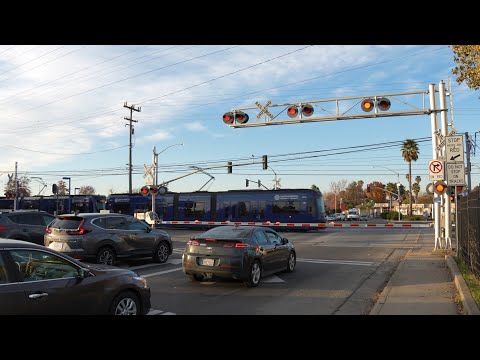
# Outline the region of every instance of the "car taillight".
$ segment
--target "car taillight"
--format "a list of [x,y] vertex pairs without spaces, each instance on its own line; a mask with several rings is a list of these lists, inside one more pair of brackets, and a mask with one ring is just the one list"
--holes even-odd
[[52,230],[47,226],[45,230],[45,231],[47,234],[51,234],[52,232]]
[[235,248],[245,248],[250,247],[250,245],[246,243],[240,242],[235,244]]
[[81,227],[77,230],[68,230],[65,232],[69,235],[82,235],[91,231],[90,229],[86,229]]
[[199,246],[199,242],[195,240],[192,239],[188,241],[187,244],[188,245],[195,246]]

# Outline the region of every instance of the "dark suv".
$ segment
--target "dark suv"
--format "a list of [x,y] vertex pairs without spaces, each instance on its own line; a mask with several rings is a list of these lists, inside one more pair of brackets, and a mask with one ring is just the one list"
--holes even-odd
[[15,239],[22,240],[42,245],[44,244],[44,239],[45,229],[48,224],[55,219],[55,216],[43,211],[31,210],[18,210],[14,211],[0,212],[0,237],[11,239]]
[[171,238],[167,232],[156,229],[151,229],[150,226],[130,215],[113,213],[80,213],[59,215],[46,229],[44,237],[44,246],[63,253],[77,259],[110,265],[114,265],[117,259],[126,258],[152,257],[154,261],[161,263],[166,262],[173,250]]

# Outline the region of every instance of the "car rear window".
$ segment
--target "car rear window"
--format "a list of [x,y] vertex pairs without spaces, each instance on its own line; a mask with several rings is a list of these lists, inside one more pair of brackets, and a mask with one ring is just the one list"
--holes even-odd
[[229,226],[221,226],[209,230],[197,236],[199,238],[207,238],[226,239],[230,239],[234,240],[239,239],[244,239],[249,237],[252,231],[252,228],[233,227]]
[[83,219],[83,218],[79,217],[75,217],[73,216],[71,217],[60,217],[55,219],[49,226],[50,227],[61,229],[78,229]]

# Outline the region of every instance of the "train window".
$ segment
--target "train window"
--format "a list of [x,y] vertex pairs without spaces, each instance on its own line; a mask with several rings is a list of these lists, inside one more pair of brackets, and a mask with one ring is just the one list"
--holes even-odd
[[185,202],[184,211],[184,216],[185,220],[196,220],[203,219],[205,215],[205,203],[201,202]]
[[282,200],[280,201],[274,201],[273,204],[272,210],[274,214],[284,214],[299,213],[300,211],[300,203],[299,201],[287,200]]
[[238,215],[240,218],[249,217],[250,215],[250,203],[248,202],[239,202],[238,205]]

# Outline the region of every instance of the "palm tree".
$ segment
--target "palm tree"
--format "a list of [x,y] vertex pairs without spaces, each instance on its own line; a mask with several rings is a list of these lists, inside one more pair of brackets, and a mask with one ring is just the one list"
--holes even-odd
[[408,162],[409,166],[408,180],[409,182],[409,214],[411,217],[413,208],[412,199],[412,189],[411,162],[417,160],[419,155],[419,150],[418,145],[415,140],[411,139],[407,139],[403,142],[401,150],[404,160]]

